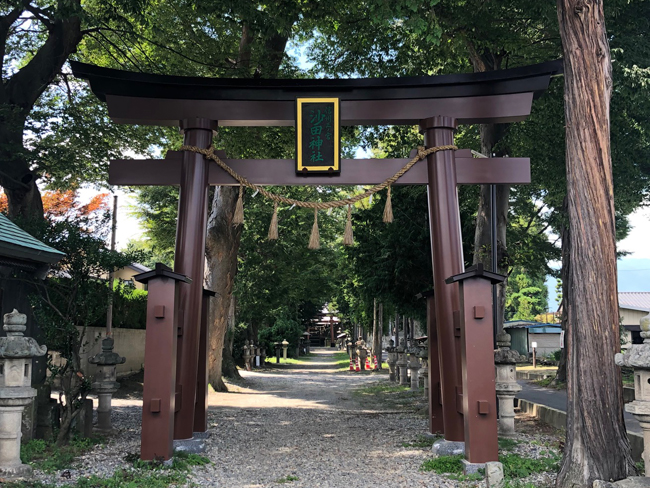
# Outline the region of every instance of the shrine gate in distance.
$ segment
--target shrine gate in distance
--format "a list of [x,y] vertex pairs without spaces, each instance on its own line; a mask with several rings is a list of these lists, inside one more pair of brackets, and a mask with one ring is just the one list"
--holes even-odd
[[[297,98],[339,100],[341,125],[418,125],[425,138],[426,148],[453,144],[457,124],[522,122],[530,113],[533,99],[545,91],[552,77],[562,73],[561,60],[536,65],[483,73],[378,79],[218,79],[142,74],[71,62],[74,76],[88,80],[93,92],[107,104],[110,117],[117,123],[178,126],[184,131],[184,145],[208,149],[217,126],[295,126]],[[430,432],[443,434],[447,441],[465,442],[466,457],[472,464],[498,460],[491,286],[500,276],[478,269],[464,270],[457,188],[459,184],[522,184],[530,182],[530,166],[528,158],[501,158],[473,159],[469,150],[445,150],[428,155],[426,164],[417,164],[393,184],[428,185],[434,295],[428,306]],[[240,184],[217,165],[192,151],[168,152],[163,160],[115,160],[110,164],[109,183],[113,185],[181,185],[174,270],[159,266],[139,278],[149,283],[142,424],[142,459],[169,458],[173,455],[173,441],[194,439],[207,433],[207,308],[211,294],[202,287],[209,186]],[[381,183],[405,166],[407,159],[342,159],[339,173],[304,176],[296,172],[294,160],[232,159],[218,152],[219,157],[235,171],[256,185],[364,185]]]

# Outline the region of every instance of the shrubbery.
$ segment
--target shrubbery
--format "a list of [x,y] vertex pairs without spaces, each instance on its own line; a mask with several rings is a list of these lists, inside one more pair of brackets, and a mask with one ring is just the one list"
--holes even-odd
[[266,347],[267,355],[271,356],[274,355],[274,343],[285,340],[289,342],[289,355],[292,356],[305,329],[297,322],[284,316],[280,316],[272,326],[260,330],[259,335],[259,340],[263,348]]

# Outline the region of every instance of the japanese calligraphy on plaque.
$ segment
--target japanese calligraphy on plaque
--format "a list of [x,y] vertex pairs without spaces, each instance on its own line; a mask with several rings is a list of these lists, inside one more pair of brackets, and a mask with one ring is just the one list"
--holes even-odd
[[296,170],[298,174],[321,173],[336,174],[340,172],[340,163],[339,98],[297,98],[297,141]]

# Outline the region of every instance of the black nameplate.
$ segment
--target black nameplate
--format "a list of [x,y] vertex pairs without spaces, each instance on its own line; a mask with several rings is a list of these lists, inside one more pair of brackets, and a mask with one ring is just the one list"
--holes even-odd
[[340,174],[340,115],[338,98],[298,98],[296,104],[296,131],[297,135],[296,168],[297,173],[302,175],[327,173]]

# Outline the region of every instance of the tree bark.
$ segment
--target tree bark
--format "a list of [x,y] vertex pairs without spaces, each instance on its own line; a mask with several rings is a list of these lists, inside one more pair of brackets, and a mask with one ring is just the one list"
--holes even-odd
[[567,437],[562,464],[557,481],[557,487],[591,487],[594,480],[620,480],[635,472],[623,418],[621,371],[614,365],[614,354],[620,349],[613,189],[610,149],[609,110],[612,83],[610,54],[606,33],[602,0],[557,0],[558,18],[564,54],[568,218],[570,227],[567,294],[563,296],[567,314],[567,396]]
[[235,333],[236,319],[236,300],[234,295],[231,295],[231,302],[227,324],[227,328],[224,341],[222,365],[222,376],[230,378],[239,378],[241,377],[236,366],[235,360],[232,354]]
[[217,293],[214,305],[211,309],[209,341],[209,382],[216,391],[228,391],[222,379],[222,361],[225,335],[228,323],[232,290],[237,269],[237,255],[239,247],[242,227],[241,225],[234,226],[232,222],[238,194],[238,187],[221,186],[215,188],[211,211],[208,221],[206,240],[207,278],[209,289]]

